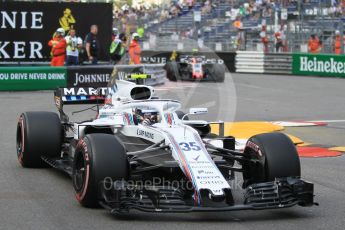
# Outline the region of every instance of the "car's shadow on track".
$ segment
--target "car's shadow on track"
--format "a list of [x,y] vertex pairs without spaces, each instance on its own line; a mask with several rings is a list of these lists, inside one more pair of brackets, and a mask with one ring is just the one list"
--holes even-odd
[[105,211],[103,215],[107,218],[111,218],[115,221],[125,221],[148,222],[191,222],[196,222],[200,223],[205,222],[212,222],[216,223],[225,222],[237,222],[241,223],[250,222],[273,221],[289,221],[306,219],[315,218],[315,216],[310,213],[304,212],[301,210],[292,209],[288,210],[279,210],[257,211],[250,211],[228,212],[223,212],[219,213],[215,212],[206,213],[172,214],[163,214],[149,213],[133,212],[126,214],[117,215],[106,212]]

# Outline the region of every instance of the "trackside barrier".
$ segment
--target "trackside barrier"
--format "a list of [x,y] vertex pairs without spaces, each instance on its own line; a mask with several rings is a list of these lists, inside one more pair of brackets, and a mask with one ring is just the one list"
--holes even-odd
[[262,52],[253,52],[241,51],[237,51],[235,61],[236,72],[243,73],[264,73],[264,58],[265,54]]
[[49,90],[61,87],[91,87],[95,88],[102,87],[106,87],[113,75],[118,79],[125,79],[138,76],[145,74],[151,77],[145,80],[145,84],[152,85],[164,84],[166,77],[166,72],[164,68],[164,64],[143,64],[141,65],[95,66],[84,66],[62,67],[37,66],[35,67],[0,67],[0,91],[15,91],[38,90]]
[[279,74],[292,74],[292,54],[288,53],[266,53],[260,52],[242,51],[238,51],[236,57],[236,72],[249,73],[256,73]]
[[44,90],[55,89],[58,87],[65,87],[67,78],[67,72],[65,67],[0,67],[0,91],[14,91],[37,90]]
[[320,54],[314,55],[316,54],[294,53],[293,56],[293,64],[292,73],[296,75],[312,75],[317,76],[338,77],[345,78],[345,55]]
[[142,64],[140,65],[118,65],[114,66],[110,65],[98,66],[73,66],[67,68],[68,78],[67,83],[67,87],[91,87],[95,88],[100,87],[106,87],[109,82],[114,75],[116,79],[127,79],[139,74],[145,74],[151,76],[147,80],[146,78],[144,83],[151,86],[155,85],[164,84],[166,77],[166,72],[164,68],[164,64]]
[[292,72],[292,54],[290,53],[266,53],[264,57],[264,73],[273,74],[291,74]]

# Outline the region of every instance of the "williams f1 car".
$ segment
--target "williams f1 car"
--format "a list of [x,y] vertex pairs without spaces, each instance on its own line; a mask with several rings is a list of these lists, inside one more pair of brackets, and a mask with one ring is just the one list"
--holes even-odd
[[[270,133],[253,136],[247,143],[244,151],[235,151],[235,138],[210,134],[210,123],[202,120],[191,120],[192,114],[202,114],[208,111],[204,108],[193,108],[186,114],[180,111],[181,105],[179,101],[156,98],[152,87],[136,84],[121,80],[118,80],[107,89],[108,93],[103,97],[97,92],[88,92],[84,89],[60,89],[55,92],[55,102],[60,114],[49,112],[25,112],[20,116],[17,127],[17,155],[21,165],[28,168],[45,167],[52,167],[67,173],[72,179],[76,199],[85,207],[103,207],[114,213],[124,213],[130,210],[138,210],[146,212],[189,212],[273,209],[290,207],[295,205],[310,206],[314,204],[313,184],[301,179],[300,161],[294,145],[288,137],[281,133]],[[63,109],[63,105],[93,103],[101,106],[95,119],[85,121],[71,122]],[[233,182],[236,178],[235,173],[243,174],[243,184],[241,181],[241,200],[235,199]]]

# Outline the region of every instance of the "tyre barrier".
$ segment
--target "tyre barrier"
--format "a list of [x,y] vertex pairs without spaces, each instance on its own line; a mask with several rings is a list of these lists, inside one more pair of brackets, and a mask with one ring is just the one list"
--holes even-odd
[[277,74],[292,74],[292,53],[269,53],[259,52],[241,51],[237,51],[236,60],[236,72],[241,73],[254,73]]
[[236,72],[243,73],[264,73],[264,60],[265,54],[262,52],[253,52],[241,51],[237,51],[235,61]]
[[292,72],[292,54],[290,53],[266,53],[264,56],[264,73],[275,74],[291,74]]

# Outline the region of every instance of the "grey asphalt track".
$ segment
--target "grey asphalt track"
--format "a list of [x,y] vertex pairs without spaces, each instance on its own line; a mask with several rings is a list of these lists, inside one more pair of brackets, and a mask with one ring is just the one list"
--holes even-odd
[[[282,210],[264,211],[250,211],[215,213],[171,214],[149,214],[136,212],[120,218],[112,216],[102,209],[93,210],[82,208],[75,199],[70,179],[62,174],[53,170],[41,169],[22,169],[16,160],[15,141],[16,121],[21,112],[42,110],[55,111],[51,92],[0,92],[0,109],[1,113],[0,128],[0,230],[23,229],[106,229],[151,229],[230,229],[234,230],[255,229],[322,229],[343,230],[345,225],[345,156],[333,158],[302,159],[302,173],[304,178],[315,183],[316,200],[321,205],[307,208],[297,207]],[[206,100],[211,109],[207,119],[233,119],[237,121],[250,120],[275,121],[282,120],[345,120],[345,79],[250,74],[233,74],[226,78],[225,84],[205,83],[200,84],[186,83],[176,84],[168,83],[166,89],[158,90],[158,94],[183,100],[184,93],[193,91],[193,96],[186,99],[187,106],[202,105]],[[335,122],[326,127],[288,128],[288,132],[297,136],[308,142],[327,145],[345,145],[345,122]],[[217,88],[217,95],[212,91]]]

